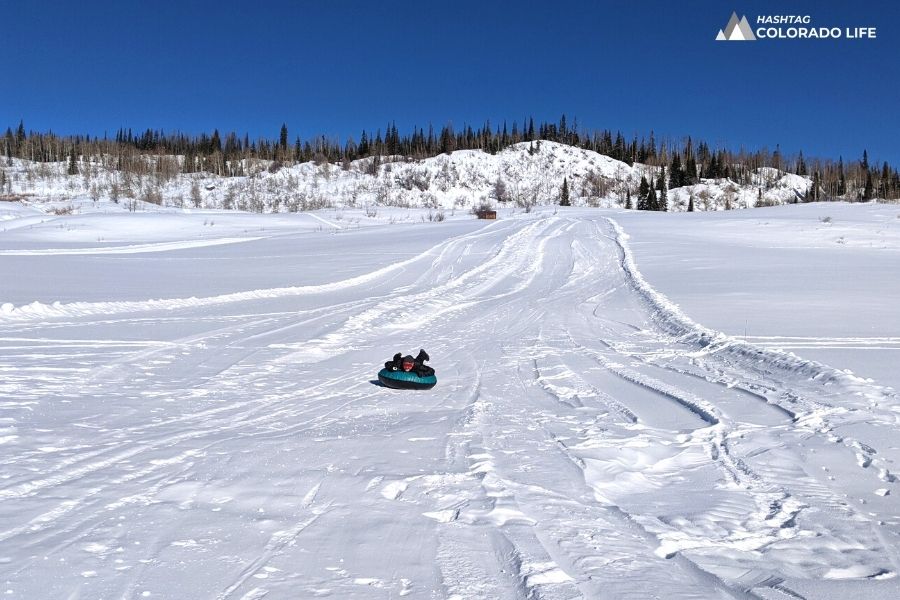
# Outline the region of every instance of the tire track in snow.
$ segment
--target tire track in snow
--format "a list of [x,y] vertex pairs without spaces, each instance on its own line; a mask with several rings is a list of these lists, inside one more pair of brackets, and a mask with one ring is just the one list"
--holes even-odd
[[[756,498],[757,509],[751,517],[757,522],[761,533],[772,531],[771,540],[783,540],[784,526],[794,528],[797,516],[804,507],[803,502],[797,502],[786,489],[766,480],[753,470],[740,458],[733,455],[729,438],[740,431],[715,406],[695,397],[688,393],[658,381],[650,387],[670,397],[674,396],[683,402],[687,400],[689,404],[701,407],[706,416],[718,419],[718,423],[711,423],[712,419],[707,419],[699,432],[703,435],[693,440],[688,439],[689,443],[702,443],[710,449],[708,460],[713,464],[718,464],[726,478],[742,488],[749,487],[756,490],[751,496]],[[740,546],[749,541],[740,530],[736,530],[732,541]],[[548,303],[563,305],[572,303],[561,297],[547,299]],[[663,550],[666,555],[691,563],[678,552],[672,554],[671,550]],[[685,546],[674,537],[676,544],[667,547],[690,549],[690,544]],[[652,526],[654,540],[660,531],[659,526]],[[765,547],[767,537],[763,536],[757,543]],[[538,352],[539,356],[549,354],[555,346],[550,342],[551,348],[544,353]],[[559,395],[571,399],[570,389]],[[646,376],[632,377],[646,383]],[[741,513],[735,512],[730,518],[736,519]],[[539,385],[546,387],[546,381],[540,381]],[[572,410],[579,410],[580,406],[572,406]],[[581,371],[570,367],[568,371]],[[598,315],[595,308],[591,315]],[[790,424],[789,418],[782,421]],[[567,286],[558,286],[561,290]],[[576,276],[583,278],[583,273]],[[566,443],[566,449],[571,452]],[[544,374],[539,370],[538,375]]]
[[[0,306],[0,324],[39,320],[121,314],[157,311],[173,311],[200,307],[204,308],[235,303],[290,297],[327,294],[371,283],[408,267],[436,253],[440,253],[444,247],[458,242],[456,238],[441,242],[430,249],[414,257],[353,277],[338,281],[314,285],[262,289],[204,297],[161,299],[152,299],[141,301],[79,302],[45,304],[37,302],[17,307],[7,303]],[[473,234],[462,234],[463,239]]]
[[[572,348],[562,355],[564,364],[568,355],[582,356],[587,355],[612,372],[635,384],[648,389],[696,414],[702,421],[702,425],[687,436],[673,436],[660,431],[658,435],[671,438],[667,443],[676,449],[681,448],[687,450],[700,444],[708,448],[708,460],[719,468],[727,479],[748,492],[757,506],[759,515],[766,515],[758,519],[757,527],[762,527],[762,531],[771,531],[774,522],[780,535],[780,539],[784,539],[785,524],[792,524],[805,505],[792,501],[789,491],[765,481],[739,458],[733,456],[728,443],[729,437],[735,435],[738,429],[726,416],[708,402],[678,388],[616,365],[601,355],[575,343],[570,333],[566,332],[565,338],[550,340],[547,348]],[[721,539],[711,542],[716,545],[747,542],[745,528],[754,527],[752,514],[750,522],[740,517],[741,526]],[[691,548],[687,539],[675,544],[665,542],[670,534],[665,529],[656,531],[663,543],[663,548],[660,552],[668,558],[675,556],[678,551]],[[602,479],[594,484],[598,494],[603,494]],[[765,533],[760,539],[759,544],[764,544],[767,537]],[[574,456],[581,462],[582,457],[575,451]],[[702,538],[690,543],[703,543]],[[678,550],[665,549],[667,545]],[[588,467],[582,462],[582,468]]]
[[[698,349],[692,357],[698,366],[705,368],[707,361],[715,360],[724,367],[710,367],[717,379],[730,379],[749,389],[769,389],[776,397],[766,396],[769,401],[794,414],[798,425],[813,423],[813,433],[826,433],[831,430],[830,415],[840,415],[844,409],[836,409],[835,403],[846,406],[848,398],[864,398],[866,411],[873,414],[883,423],[895,425],[900,423],[900,418],[890,407],[900,405],[900,400],[895,393],[860,378],[817,362],[804,360],[794,355],[760,347],[699,325],[682,313],[678,307],[646,282],[637,267],[627,241],[629,237],[613,219],[605,218],[615,232],[614,240],[620,252],[622,268],[633,285],[655,311],[657,321],[664,330],[678,337],[680,342],[693,345]],[[880,459],[877,465],[877,472],[883,481],[891,482],[895,477]],[[846,436],[840,440],[852,451],[859,441]],[[809,391],[799,391],[798,387],[812,387]],[[819,399],[828,398],[830,403]],[[836,389],[830,390],[825,385]]]
[[[732,365],[739,371],[758,371],[765,377],[772,377],[778,374],[793,381],[804,379],[815,381],[819,385],[838,384],[845,390],[862,393],[876,403],[881,399],[895,404],[898,398],[881,387],[873,385],[865,380],[815,361],[805,360],[791,354],[765,349],[702,326],[691,320],[672,302],[652,287],[638,270],[628,243],[628,236],[617,222],[609,218],[605,218],[616,233],[614,239],[621,253],[623,270],[635,289],[643,296],[655,312],[659,324],[663,329],[679,338],[681,342],[695,344],[705,355],[727,356],[738,362],[740,366]],[[809,405],[809,410],[828,406],[822,403],[804,399]]]
[[[268,317],[248,322],[208,331],[176,340],[161,348],[156,347],[123,356],[111,361],[105,361],[100,368],[91,370],[83,377],[68,381],[65,386],[52,392],[52,397],[42,397],[38,400],[50,400],[61,395],[73,395],[88,387],[96,388],[99,383],[111,386],[120,386],[123,378],[133,371],[132,365],[148,363],[153,357],[170,353],[172,348],[193,347],[203,349],[210,341],[251,328],[270,325],[276,321]],[[253,399],[240,402],[235,402],[169,418],[156,420],[150,423],[116,429],[117,434],[134,435],[173,425],[182,425],[187,428],[198,422],[207,422],[212,417],[229,413],[246,406],[268,405],[269,402]],[[126,445],[113,443],[98,450],[69,457],[56,462],[49,473],[61,471],[78,462],[95,458],[100,455],[112,453]],[[11,464],[23,461],[35,456],[46,456],[47,452],[42,449],[34,452],[17,454],[4,459],[2,464]],[[334,309],[339,312],[353,309],[358,303],[349,303]],[[318,318],[314,317],[292,323],[302,325]],[[263,370],[257,377],[269,376],[269,372]],[[174,395],[184,391],[173,388],[170,393]],[[312,313],[324,312],[328,309],[316,309]],[[253,381],[245,379],[243,384],[248,385]],[[0,489],[0,499],[5,492]],[[111,375],[115,378],[106,381]],[[66,447],[59,450],[71,450]]]
[[[556,597],[551,589],[544,589],[542,583],[574,578],[578,587],[586,597],[594,597],[599,587],[591,587],[590,578],[579,566],[579,560],[566,562],[564,568],[558,572],[553,568],[529,567],[525,565],[557,564],[561,566],[558,549],[554,549],[559,540],[567,539],[566,535],[545,531],[549,535],[542,538],[544,529],[538,525],[516,525],[523,522],[523,517],[535,520],[531,513],[533,505],[523,505],[520,493],[514,490],[522,489],[509,478],[513,475],[500,467],[506,452],[496,445],[502,440],[511,438],[510,428],[519,432],[518,418],[512,418],[518,411],[515,406],[503,401],[504,398],[517,399],[520,395],[508,389],[504,391],[495,390],[486,402],[484,392],[479,392],[478,410],[473,412],[478,418],[465,421],[466,430],[474,428],[475,433],[468,435],[465,447],[471,460],[470,472],[479,478],[485,491],[473,497],[483,498],[472,508],[456,508],[447,525],[453,532],[460,522],[480,527],[497,527],[513,546],[514,552],[510,551],[502,554],[519,557],[520,568],[514,568],[513,562],[504,562],[500,556],[496,560],[497,564],[507,564],[506,570],[512,569],[514,575],[510,592],[517,598],[522,593],[519,581],[535,584],[524,592],[534,597]],[[692,585],[707,591],[715,589],[714,595],[724,594],[729,597],[752,598],[758,597],[736,590],[682,558],[671,559],[682,564],[685,571],[693,573],[690,577],[694,584],[686,584],[690,590]],[[585,469],[568,447],[567,442],[548,433],[545,443],[549,453],[552,447],[557,452],[568,455],[568,460],[576,464],[580,473]],[[543,351],[525,350],[520,347],[507,349],[513,355],[528,360],[532,371],[536,360],[541,360],[552,350]],[[578,415],[580,410],[587,407],[587,402],[561,402],[555,400],[558,406]],[[537,519],[537,523],[549,523],[566,522],[571,516],[571,511]],[[545,375],[539,362],[535,376],[545,379],[537,384],[547,391],[558,381]],[[609,508],[593,503],[597,513],[593,518],[578,523],[582,528],[590,530],[593,525],[591,521],[608,512]],[[527,411],[522,423],[523,433],[532,430],[536,415],[530,409],[520,408]],[[635,543],[642,548],[657,542],[655,536],[644,531]],[[454,494],[446,494],[444,503],[438,506],[437,514],[449,511]],[[570,392],[574,388],[582,391],[581,385],[568,385],[566,392],[557,396],[570,400],[575,396]],[[472,493],[467,482],[458,493],[472,501]],[[650,553],[650,563],[665,564],[665,560]],[[559,303],[561,299],[554,297],[541,300],[550,304]],[[594,549],[593,553],[609,551],[609,546],[605,545]],[[514,445],[509,451],[511,456],[518,456],[518,446]],[[471,572],[471,567],[466,567],[451,561],[459,569]],[[473,589],[477,589],[479,575],[475,575],[476,582],[469,582]],[[709,425],[701,419],[697,419],[699,427],[705,428]],[[512,521],[506,520],[515,513],[523,515]],[[536,528],[534,533],[525,534],[520,530]],[[517,458],[511,465],[519,466],[521,461]],[[545,553],[543,560],[533,552]],[[552,290],[560,287],[551,283],[548,288]],[[502,411],[492,419],[490,415],[498,410]],[[527,391],[529,384],[522,384],[522,389]],[[478,330],[479,324],[472,324],[472,329]],[[459,582],[455,577],[453,591]],[[498,376],[494,374],[489,378],[494,381]],[[530,559],[521,559],[525,556],[536,556]],[[583,592],[593,589],[595,594]],[[587,279],[584,273],[575,273]],[[409,496],[413,491],[408,491],[405,496]],[[514,409],[510,413],[503,409]],[[458,341],[465,346],[465,340]],[[543,456],[537,453],[530,456]],[[460,438],[454,437],[458,444]],[[576,370],[569,368],[566,372]],[[513,473],[518,471],[513,467]]]
[[[560,233],[555,219],[541,219],[527,224],[500,242],[499,246],[487,260],[441,284],[416,292],[402,290],[393,297],[352,316],[339,328],[319,338],[303,342],[302,351],[286,355],[281,360],[285,362],[315,362],[338,354],[350,345],[363,342],[386,331],[404,331],[421,329],[427,324],[471,308],[488,301],[495,301],[513,296],[527,289],[540,273],[544,249],[549,242]],[[508,279],[518,282],[503,291],[490,295],[486,293]],[[416,307],[414,312],[409,311],[410,306]]]
[[[806,387],[814,387],[820,395],[823,385],[837,385],[840,389],[873,399],[892,400],[891,396],[884,389],[867,385],[859,379],[817,363],[808,362],[796,357],[760,349],[699,326],[685,316],[669,301],[646,283],[634,264],[632,256],[627,246],[627,236],[613,220],[607,219],[616,231],[615,241],[620,250],[621,265],[634,286],[655,311],[656,321],[666,333],[677,335],[677,342],[697,346],[699,350],[690,355],[694,364],[709,370],[708,361],[720,361],[725,366],[712,368],[714,375],[708,379],[729,382],[754,391],[760,387],[753,377],[748,377],[746,367],[769,378],[778,373],[782,379],[775,378],[775,386],[768,385],[769,392],[779,394],[775,400],[769,395],[764,396],[768,402],[778,403],[784,397],[792,403],[790,408],[782,406],[785,411],[796,411],[799,401],[807,412],[797,414],[790,426],[802,430],[805,420],[810,419],[818,427],[819,422],[842,413],[819,401],[808,401],[790,387],[791,382]],[[794,498],[791,484],[780,485],[766,480],[751,470],[743,460],[739,459],[727,467],[739,478],[743,473],[762,483],[779,488],[784,496],[772,504],[774,514],[782,514],[787,517],[786,524],[794,524],[804,505]],[[728,439],[735,436],[733,432],[720,437],[717,446],[730,456]],[[835,505],[842,504],[832,493],[826,493],[828,504]],[[882,468],[878,472],[885,477],[891,477],[890,472]],[[855,440],[844,445],[855,448],[859,446]],[[811,391],[803,394],[812,397],[817,392]],[[816,431],[830,431],[830,425]],[[829,396],[837,396],[832,390]]]
[[[57,475],[10,488],[0,492],[0,497],[24,497],[44,489],[82,478],[89,474],[106,469],[115,464],[151,450],[156,451],[163,447],[175,445],[187,440],[201,438],[208,434],[220,434],[224,431],[234,429],[236,404],[227,405],[128,429],[126,434],[140,434],[156,428],[176,426],[186,427],[193,423],[203,422],[205,426],[187,435],[169,437],[139,446],[123,444],[70,458],[57,465],[59,471]],[[238,418],[238,428],[277,422],[284,417],[296,417],[300,413],[292,409],[272,411],[271,398],[264,402],[247,401],[239,404],[254,407],[248,412]],[[188,341],[194,344],[205,343],[215,338],[252,327],[272,323],[271,319],[263,319],[248,323],[243,323],[191,337]],[[93,379],[101,378],[103,374],[118,371],[125,362],[141,362],[157,353],[151,350],[135,355],[127,356],[113,365],[106,365],[103,370],[93,374]],[[46,529],[59,517],[79,505],[80,501],[66,503],[65,510],[46,513],[37,519],[42,523],[40,529]],[[375,298],[351,303],[336,308],[345,311],[357,309],[361,306],[379,300]],[[304,412],[316,413],[312,422],[324,420],[327,416],[314,408]],[[72,469],[72,464],[103,456],[103,460],[95,460]],[[263,335],[267,335],[295,326],[299,323],[293,323],[286,328],[268,329]],[[145,477],[160,467],[160,463],[140,472]],[[265,411],[263,415],[250,421],[247,417],[258,411]],[[220,414],[225,416],[219,421],[210,421],[210,417]],[[19,534],[23,530],[12,530],[7,536]],[[339,410],[353,402],[343,404],[332,411]],[[284,398],[289,399],[297,394],[287,394]],[[303,424],[295,424],[293,428],[298,430]],[[308,398],[311,390],[306,388],[305,393]],[[260,373],[264,377],[272,373]],[[89,496],[99,491],[94,489]],[[259,333],[249,337],[259,337]]]
[[[468,523],[481,527],[497,527],[511,545],[497,560],[513,573],[512,587],[528,597],[549,598],[573,598],[572,585],[578,588],[584,597],[596,597],[604,591],[629,589],[628,581],[595,581],[613,561],[605,562],[603,556],[627,556],[641,582],[632,584],[632,589],[643,589],[658,577],[679,592],[705,590],[704,597],[710,597],[710,589],[734,598],[758,598],[754,595],[739,592],[684,559],[674,559],[689,578],[674,581],[668,577],[667,561],[651,553],[657,539],[623,513],[589,500],[585,503],[562,490],[556,494],[541,487],[527,486],[517,480],[538,467],[533,461],[545,463],[553,448],[582,473],[584,466],[555,435],[543,428],[532,407],[524,405],[511,412],[509,404],[500,402],[498,397],[483,404],[477,421],[467,424],[481,432],[470,451],[471,472],[480,478],[489,502],[474,511],[464,509],[454,521]],[[546,450],[520,454],[507,454],[504,441],[518,439],[512,430],[534,431],[532,424],[538,424],[547,435],[547,440],[538,444]],[[533,526],[520,525],[522,518],[508,520],[517,513],[534,521]],[[646,562],[637,557],[646,551]],[[638,570],[636,563],[645,565],[646,570]],[[511,391],[506,391],[503,396],[514,397]],[[506,456],[517,457],[509,464]],[[558,473],[560,468],[547,467]],[[520,471],[517,466],[529,467]],[[518,442],[513,448],[522,448]]]
[[[227,414],[217,421],[212,421],[208,418],[213,411],[204,414],[202,427],[192,427],[180,433],[153,440],[146,439],[138,444],[126,442],[65,460],[56,470],[55,475],[25,482],[0,489],[0,500],[22,498],[34,495],[38,492],[83,478],[87,475],[106,470],[113,466],[149,452],[176,446],[184,441],[201,439],[232,431],[239,431],[249,428],[280,421],[289,416],[294,418],[307,414],[314,414],[312,418],[303,422],[291,424],[294,432],[324,419],[362,398],[354,397],[344,403],[324,412],[318,407],[312,406],[301,412],[289,405],[277,410],[270,403],[257,407],[242,415]],[[141,474],[146,475],[166,465],[164,461],[157,461],[155,465],[146,468]],[[322,384],[325,390],[332,384],[345,382],[343,375]],[[326,390],[319,394],[304,393],[305,398],[325,398]],[[125,432],[131,434],[144,432],[152,426],[144,426]],[[99,459],[71,468],[75,464],[92,459]],[[213,440],[214,444],[225,442],[230,438]],[[185,425],[184,420],[178,419],[174,424]],[[298,394],[288,394],[285,399],[295,398]],[[5,539],[5,533],[0,533],[0,540]],[[221,410],[233,410],[232,405]],[[195,451],[188,451],[187,457]],[[362,370],[356,375],[363,375]]]
[[[752,468],[732,447],[732,440],[753,430],[733,421],[712,402],[671,384],[672,378],[683,378],[687,374],[676,370],[661,374],[661,379],[645,376],[643,367],[627,368],[605,359],[610,366],[632,379],[635,384],[649,384],[648,389],[678,405],[697,408],[699,430],[680,440],[665,438],[667,444],[675,442],[688,448],[706,448],[705,461],[721,472],[723,479],[737,490],[749,490],[741,493],[751,502],[729,502],[727,495],[710,514],[709,527],[719,523],[731,529],[708,539],[685,528],[691,524],[674,521],[657,521],[638,512],[635,516],[626,513],[646,534],[651,541],[663,543],[660,553],[696,571],[698,577],[708,579],[712,585],[726,588],[739,597],[759,597],[749,589],[754,586],[786,588],[777,577],[771,579],[748,577],[728,583],[707,571],[711,556],[723,548],[733,553],[752,547],[764,554],[771,543],[784,544],[804,531],[798,524],[798,518],[807,506],[793,495],[799,490],[788,482],[774,481]],[[572,246],[580,257],[573,261],[572,275],[563,285],[547,286],[551,289],[571,291],[575,296],[554,293],[548,298],[531,292],[549,305],[573,305],[591,279],[601,274],[603,269],[585,269],[584,265],[590,262],[591,251],[584,241]],[[678,349],[669,352],[673,357],[682,352],[681,346],[689,347],[691,340],[670,337],[672,333],[663,328],[655,339],[661,345],[668,344]],[[552,441],[558,450],[580,461],[582,449],[556,438]],[[535,354],[546,359],[560,344],[551,339],[548,350],[535,352],[518,349],[519,355],[533,362]],[[725,391],[734,383],[734,370],[727,366],[714,380]],[[547,390],[559,380],[549,379],[538,365],[536,384]],[[647,330],[637,330],[629,323],[628,335],[641,334],[651,343],[655,337]],[[580,389],[580,384],[566,386],[556,397],[572,400],[571,388]],[[558,406],[577,412],[583,408],[576,402],[561,403],[557,399]],[[782,427],[793,427],[790,417],[785,411],[779,421]],[[607,327],[604,334],[616,336],[621,329]],[[566,372],[585,373],[580,367],[569,366]],[[626,288],[612,287],[613,293],[620,289],[629,294],[630,284]],[[600,316],[596,308],[589,312],[594,319]],[[607,344],[609,351],[615,353],[617,344]],[[497,436],[496,432],[485,431],[485,438]],[[641,295],[639,305],[646,306],[646,299]],[[648,319],[648,323],[658,322],[658,316]],[[553,311],[547,311],[547,317],[552,319]],[[529,309],[541,313],[539,306]],[[834,534],[841,535],[842,525]],[[561,333],[572,335],[563,327]],[[587,283],[579,286],[579,279]],[[692,374],[691,381],[699,378]],[[734,393],[746,393],[736,389]]]
[[[189,450],[181,456],[190,456],[207,449],[212,445],[226,442],[234,437],[221,437],[223,433],[234,431],[245,437],[243,432],[252,427],[261,428],[267,424],[289,419],[292,431],[300,431],[361,399],[356,397],[324,413],[318,407],[305,404],[305,410],[295,409],[292,402],[301,392],[290,392],[282,395],[283,408],[277,409],[271,396],[263,400],[248,400],[138,426],[117,430],[116,436],[139,437],[140,443],[114,441],[95,451],[80,453],[57,462],[47,476],[7,487],[0,491],[0,500],[30,497],[44,490],[85,478],[89,475],[105,471],[118,464],[126,464],[136,457],[175,447],[185,442],[218,437],[200,449]],[[84,509],[86,500],[107,489],[111,484],[107,482],[84,493],[78,498],[65,501],[57,507],[35,517],[29,526],[16,528],[0,533],[0,539],[4,540],[25,533],[32,534],[52,528],[58,519],[70,516],[77,509]],[[121,482],[144,478],[167,467],[173,461],[156,459],[147,467],[125,475]],[[343,376],[319,383],[315,388],[305,387],[301,394],[306,398],[326,397],[330,386],[345,381]],[[246,328],[245,324],[191,337],[207,341],[212,337]],[[180,434],[166,436],[156,439],[147,438],[146,433],[163,428],[182,430]],[[131,357],[132,361],[145,359],[156,351],[150,350]],[[270,319],[262,319],[249,325],[270,324]],[[107,365],[106,372],[116,371],[120,365]],[[312,415],[311,419],[297,422],[297,416]],[[273,429],[269,428],[262,433],[271,436]],[[243,407],[248,408],[242,414],[234,411]],[[272,375],[267,371],[258,376],[263,377]],[[350,308],[359,303],[350,303]],[[322,388],[318,393],[316,387]]]

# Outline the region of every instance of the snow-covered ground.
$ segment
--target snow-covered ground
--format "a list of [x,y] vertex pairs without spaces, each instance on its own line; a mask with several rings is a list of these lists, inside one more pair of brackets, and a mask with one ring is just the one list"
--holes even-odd
[[628,231],[641,271],[658,289],[707,326],[767,347],[781,349],[844,368],[900,390],[900,311],[898,307],[897,270],[900,263],[900,206],[885,204],[816,203],[789,208],[779,207],[740,212],[669,215],[624,214],[618,219]]
[[[495,222],[477,221],[460,211],[429,222],[427,210],[329,210],[303,214],[259,215],[205,211],[127,214],[87,202],[79,214],[55,217],[30,206],[0,202],[0,463],[0,593],[9,598],[622,598],[895,598],[900,592],[900,510],[895,473],[900,455],[900,408],[889,368],[868,372],[856,362],[895,353],[898,251],[896,206],[806,205],[712,215],[652,215],[587,209],[507,211]],[[429,351],[440,382],[431,392],[398,392],[378,386],[374,374],[392,354]]]

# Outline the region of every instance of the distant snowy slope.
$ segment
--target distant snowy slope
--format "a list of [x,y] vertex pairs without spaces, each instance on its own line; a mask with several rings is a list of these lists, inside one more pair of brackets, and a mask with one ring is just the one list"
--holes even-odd
[[[253,212],[294,212],[334,206],[348,207],[371,206],[429,207],[434,209],[469,208],[484,202],[497,203],[501,201],[520,207],[557,203],[564,178],[568,180],[571,202],[576,205],[607,207],[623,206],[629,193],[635,202],[642,175],[655,181],[660,169],[636,163],[632,166],[589,150],[548,141],[515,144],[494,155],[478,150],[464,150],[420,160],[397,157],[370,157],[343,164],[315,163],[311,162],[281,167],[261,160],[248,167],[253,175],[227,178],[208,174],[175,174],[167,178],[119,173],[94,164],[82,164],[80,175],[66,176],[66,163],[37,164],[15,159],[12,166],[4,166],[8,179],[6,196],[32,202],[55,202],[57,211],[73,201],[106,201],[113,199],[132,209],[140,209],[145,201],[166,206],[243,210]],[[742,186],[728,179],[704,180],[695,185],[669,190],[670,210],[686,210],[692,195],[696,210],[716,210],[791,203],[805,196],[811,184],[810,179],[767,168],[754,171],[751,184]]]

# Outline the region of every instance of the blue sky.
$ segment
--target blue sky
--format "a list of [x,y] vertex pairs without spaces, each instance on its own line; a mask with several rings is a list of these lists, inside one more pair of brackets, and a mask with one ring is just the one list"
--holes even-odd
[[[0,79],[0,126],[14,126],[22,119],[27,129],[98,135],[124,127],[196,133],[220,130],[276,138],[284,121],[292,138],[324,134],[341,140],[395,121],[402,133],[415,126],[513,121],[558,119],[563,113],[586,128],[620,130],[626,134],[705,138],[713,146],[767,148],[833,158],[857,159],[866,147],[872,159],[900,164],[900,3],[835,0],[595,1],[438,2],[396,0],[358,1],[112,1],[0,0],[3,34]],[[876,40],[715,42],[716,31],[725,26],[733,10],[753,22],[758,14],[810,14],[813,26],[877,26]]]

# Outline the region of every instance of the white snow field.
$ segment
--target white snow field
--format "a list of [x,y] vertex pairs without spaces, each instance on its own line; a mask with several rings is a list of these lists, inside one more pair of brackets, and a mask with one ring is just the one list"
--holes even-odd
[[[92,212],[54,217],[14,202],[0,206],[0,596],[24,599],[475,599],[792,599],[897,598],[900,594],[900,505],[895,472],[900,455],[900,404],[896,395],[900,245],[897,206],[817,204],[735,212],[656,215],[584,208],[502,213],[497,221],[479,221],[461,212],[440,223],[423,220],[424,210],[385,210],[374,219],[349,210],[277,215]],[[413,353],[427,349],[440,382],[427,392],[393,391],[377,384],[376,373],[395,352]]]

